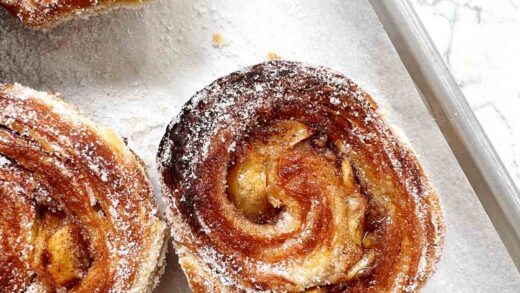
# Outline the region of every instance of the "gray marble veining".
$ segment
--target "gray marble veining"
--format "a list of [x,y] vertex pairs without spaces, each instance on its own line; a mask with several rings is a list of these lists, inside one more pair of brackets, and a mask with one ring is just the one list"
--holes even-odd
[[422,21],[482,125],[516,184],[520,187],[520,83],[518,79],[520,75],[520,0],[411,0]]

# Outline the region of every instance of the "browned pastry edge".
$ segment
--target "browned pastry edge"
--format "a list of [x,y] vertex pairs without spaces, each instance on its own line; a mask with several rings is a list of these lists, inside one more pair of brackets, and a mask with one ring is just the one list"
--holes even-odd
[[164,262],[167,234],[166,225],[157,209],[157,203],[144,166],[134,153],[128,148],[120,137],[110,130],[94,123],[56,94],[35,91],[17,84],[5,85],[0,84],[0,202],[10,212],[0,214],[0,251],[0,292],[50,292],[56,289],[65,289],[75,292],[150,292],[158,282]]
[[[172,228],[175,249],[194,292],[304,291],[309,292],[414,292],[421,288],[433,272],[442,250],[444,228],[438,195],[432,187],[412,151],[399,141],[380,115],[372,98],[349,79],[326,68],[306,66],[296,62],[275,61],[255,65],[217,80],[196,94],[169,125],[161,142],[158,154],[159,173],[168,209],[166,214]],[[345,229],[354,231],[346,233],[335,219],[345,220]],[[355,234],[364,233],[361,239]]]
[[76,17],[87,17],[108,12],[113,9],[120,8],[133,8],[138,7],[149,1],[146,0],[45,0],[41,1],[25,0],[0,0],[0,4],[14,16],[16,17],[26,25],[34,29],[44,30],[48,30],[63,22],[70,20]]

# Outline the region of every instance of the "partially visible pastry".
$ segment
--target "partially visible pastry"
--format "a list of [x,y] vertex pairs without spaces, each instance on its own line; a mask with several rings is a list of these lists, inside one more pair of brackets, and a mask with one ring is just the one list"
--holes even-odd
[[105,12],[112,9],[120,7],[134,7],[148,1],[144,0],[0,0],[0,4],[14,16],[20,19],[27,26],[37,29],[49,29],[60,23],[71,19],[75,17],[84,17]]
[[160,146],[158,157],[159,171],[168,208],[166,214],[172,228],[174,245],[193,292],[417,292],[430,277],[441,254],[444,227],[437,193],[432,187],[412,151],[400,142],[378,112],[377,106],[368,94],[347,78],[326,68],[305,66],[297,62],[273,61],[254,66],[219,79],[195,95],[168,127]]
[[149,292],[155,287],[162,272],[167,236],[166,225],[159,213],[155,197],[145,170],[141,162],[120,137],[110,130],[92,122],[56,94],[35,91],[17,84],[0,85],[0,208],[0,292]]

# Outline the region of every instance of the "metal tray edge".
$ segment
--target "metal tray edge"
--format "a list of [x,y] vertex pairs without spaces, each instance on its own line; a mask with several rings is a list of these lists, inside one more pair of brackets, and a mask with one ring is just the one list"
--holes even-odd
[[450,72],[446,66],[412,6],[409,0],[369,0],[383,26],[416,86],[440,128],[469,181],[505,245],[517,268],[520,269],[520,193],[497,154]]

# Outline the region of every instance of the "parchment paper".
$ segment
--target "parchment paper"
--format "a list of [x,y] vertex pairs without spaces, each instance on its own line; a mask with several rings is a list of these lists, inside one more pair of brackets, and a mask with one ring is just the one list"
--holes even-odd
[[[155,167],[156,148],[167,124],[192,95],[215,79],[245,66],[265,61],[269,50],[289,59],[327,66],[344,73],[371,94],[380,105],[389,120],[406,135],[442,198],[447,227],[445,250],[437,271],[427,285],[425,292],[519,292],[520,276],[431,116],[426,109],[368,2],[363,0],[289,1],[272,0],[260,1],[223,0],[219,1],[161,0],[136,11],[119,11],[98,17],[69,22],[48,33],[34,32],[24,28],[4,12],[0,11],[0,82],[19,82],[36,89],[58,91],[97,121],[110,127],[129,139],[129,144],[146,162],[157,191],[157,179]],[[157,292],[190,292],[174,256],[170,254],[165,275]],[[221,48],[214,48],[211,41],[213,33],[221,33],[230,44]]]

